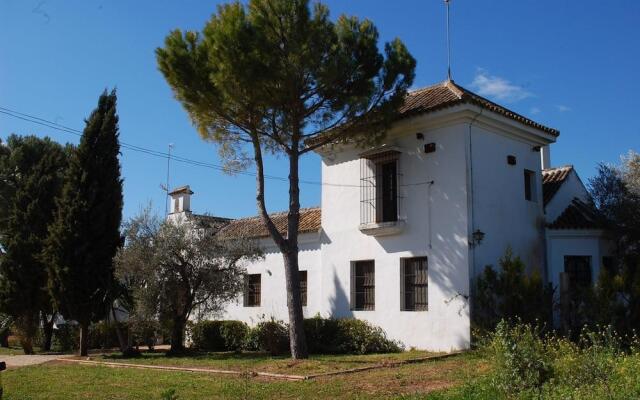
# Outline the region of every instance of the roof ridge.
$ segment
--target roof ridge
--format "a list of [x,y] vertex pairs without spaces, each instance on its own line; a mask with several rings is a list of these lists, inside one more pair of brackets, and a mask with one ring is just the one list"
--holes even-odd
[[552,167],[548,168],[542,170],[543,174],[545,172],[551,172],[556,170],[565,169],[574,169],[574,165],[572,164],[567,164],[565,165],[556,167]]
[[[298,210],[301,212],[306,211],[321,210],[321,206],[316,206],[314,207],[302,207]],[[238,218],[232,220],[236,221],[252,219],[257,219],[261,218],[261,215],[255,215],[251,216],[242,217]],[[289,212],[287,211],[275,211],[277,212],[272,212],[267,214],[271,217],[285,215]]]
[[424,91],[425,91],[439,87],[444,87],[448,81],[443,81],[423,87],[407,91],[407,95],[416,95]]

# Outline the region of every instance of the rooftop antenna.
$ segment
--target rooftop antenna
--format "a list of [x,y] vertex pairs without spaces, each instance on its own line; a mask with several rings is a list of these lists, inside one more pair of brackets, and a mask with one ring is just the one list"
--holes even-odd
[[169,143],[168,147],[167,168],[166,181],[166,185],[162,188],[166,191],[165,208],[165,216],[167,216],[169,212],[169,207],[170,177],[170,166],[171,154],[173,147],[174,149],[174,145],[173,143]]
[[451,67],[451,54],[450,31],[450,4],[451,0],[444,0],[446,7],[446,34],[447,56],[447,61],[448,65],[447,72],[447,78],[450,82],[452,80]]

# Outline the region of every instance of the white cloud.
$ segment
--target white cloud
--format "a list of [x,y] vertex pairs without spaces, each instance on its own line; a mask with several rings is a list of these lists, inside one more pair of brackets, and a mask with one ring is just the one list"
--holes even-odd
[[531,115],[535,115],[540,114],[541,110],[539,107],[535,107],[535,106],[530,109],[530,113]]
[[566,112],[571,111],[571,108],[565,105],[556,105],[556,109],[560,112]]
[[507,80],[501,77],[491,75],[486,71],[482,69],[478,69],[477,73],[471,85],[472,88],[476,90],[478,94],[495,99],[495,100],[507,102],[516,102],[532,96],[534,95],[522,87],[514,84]]

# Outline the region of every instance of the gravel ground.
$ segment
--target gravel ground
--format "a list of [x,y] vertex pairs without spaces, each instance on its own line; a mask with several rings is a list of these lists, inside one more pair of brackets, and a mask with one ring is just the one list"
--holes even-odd
[[0,356],[0,361],[5,361],[8,369],[32,365],[42,364],[51,361],[61,358],[68,357],[72,357],[72,355],[10,355],[6,356]]

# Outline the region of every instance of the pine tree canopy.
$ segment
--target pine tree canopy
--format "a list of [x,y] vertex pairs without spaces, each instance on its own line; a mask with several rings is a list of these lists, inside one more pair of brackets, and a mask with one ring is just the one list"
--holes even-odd
[[382,55],[378,47],[378,31],[371,21],[342,15],[334,22],[330,20],[328,8],[319,2],[310,7],[308,0],[251,0],[246,7],[238,2],[222,5],[201,32],[175,30],[166,39],[164,48],[156,49],[159,68],[204,138],[219,143],[222,155],[237,160],[243,144],[259,139],[263,147],[288,153],[295,147],[301,154],[324,144],[357,136],[362,140],[373,141],[378,140],[394,116],[414,78],[415,61],[398,38],[386,44]]
[[53,277],[50,289],[63,317],[87,323],[105,316],[110,303],[108,299],[113,280],[113,258],[121,243],[120,229],[123,200],[122,193],[122,180],[120,176],[118,117],[116,111],[116,92],[104,92],[99,99],[98,106],[86,121],[86,126],[77,149],[71,157],[55,221],[49,232],[47,252]]

